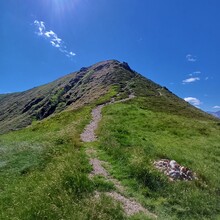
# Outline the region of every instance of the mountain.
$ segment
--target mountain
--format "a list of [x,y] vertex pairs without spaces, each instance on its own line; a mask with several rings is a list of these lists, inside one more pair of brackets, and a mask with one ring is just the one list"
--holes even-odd
[[175,114],[184,115],[188,117],[203,117],[210,118],[208,115],[192,106],[171,93],[168,89],[157,84],[148,79],[145,78],[131,69],[127,63],[114,60],[110,60],[108,61],[100,62],[89,67],[83,67],[78,71],[65,76],[51,83],[22,92],[3,95],[0,95],[0,122],[1,120],[0,134],[12,130],[16,130],[31,124],[33,120],[41,120],[53,114],[68,108],[77,108],[94,102],[101,97],[107,94],[112,86],[117,87],[118,91],[125,94],[132,90],[137,96],[147,97],[148,101],[147,107],[152,109],[168,110]]
[[220,118],[220,111],[215,111],[217,112],[207,112],[210,114],[218,118]]
[[220,163],[220,120],[196,108],[175,95],[166,88],[155,83],[131,69],[127,63],[109,59],[65,76],[51,83],[22,92],[18,93],[0,95],[0,215],[0,219],[8,220],[15,219],[21,220],[38,219],[58,220],[62,219],[87,220],[143,220],[156,219],[160,220],[179,219],[189,220],[204,219],[220,219],[219,197],[220,187],[219,181]]

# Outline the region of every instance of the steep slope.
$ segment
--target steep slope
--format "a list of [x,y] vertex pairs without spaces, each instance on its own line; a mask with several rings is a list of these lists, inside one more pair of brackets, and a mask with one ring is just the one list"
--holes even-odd
[[77,108],[95,102],[98,98],[102,97],[114,87],[114,90],[125,96],[129,94],[132,90],[137,96],[145,97],[146,104],[146,108],[162,111],[163,110],[172,112],[174,114],[182,114],[188,117],[211,117],[180,99],[174,95],[164,87],[159,86],[150,80],[145,78],[131,69],[127,63],[121,63],[115,60],[111,60],[101,62],[86,68],[82,68],[78,71],[65,76],[51,83],[22,92],[4,95],[0,95],[0,123],[1,121],[0,134],[11,130],[15,130],[27,126],[34,120],[41,120],[53,114],[61,111],[67,108]]
[[[23,92],[4,95],[0,96],[0,117],[1,125],[0,132],[4,132],[10,130],[14,130],[25,126],[31,123],[32,120],[39,120],[47,117],[55,112],[59,112],[71,105],[74,108],[90,103],[107,93],[110,88],[110,85],[116,84],[118,80],[117,75],[113,74],[115,66],[120,72],[120,69],[124,70],[124,65],[116,61],[105,61],[107,62],[102,62],[87,68],[81,68],[81,70],[63,77],[51,83]],[[127,73],[120,75],[121,83],[126,80],[132,77],[133,72],[125,71]]]

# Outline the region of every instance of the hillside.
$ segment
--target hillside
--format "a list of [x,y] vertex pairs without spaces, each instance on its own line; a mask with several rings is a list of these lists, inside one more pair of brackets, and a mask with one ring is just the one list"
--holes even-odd
[[[0,111],[1,123],[0,148],[0,218],[5,220],[14,219],[24,220],[35,219],[42,219],[111,220],[116,219],[120,220],[179,219],[189,220],[196,219],[220,219],[219,197],[220,187],[219,177],[220,165],[220,120],[215,118],[192,106],[172,93],[168,89],[157,84],[135,72],[125,63],[114,60],[102,62],[63,77],[49,84],[20,93],[9,94],[0,96]],[[162,172],[154,165],[159,161],[165,161],[169,164],[175,160],[192,179],[182,178],[176,170],[168,173]]]
[[98,63],[92,66],[85,68],[81,68],[81,70],[63,77],[51,83],[22,92],[3,95],[0,95],[0,122],[1,120],[0,134],[12,130],[16,130],[31,124],[32,120],[41,120],[53,114],[61,111],[67,108],[77,108],[86,104],[90,104],[107,93],[110,89],[110,86],[115,86],[118,90],[126,95],[131,90],[137,95],[147,98],[146,107],[161,111],[168,109],[173,113],[187,116],[188,117],[195,116],[209,118],[209,116],[180,99],[166,89],[145,78],[131,69],[126,63],[121,63],[115,60],[111,60]]

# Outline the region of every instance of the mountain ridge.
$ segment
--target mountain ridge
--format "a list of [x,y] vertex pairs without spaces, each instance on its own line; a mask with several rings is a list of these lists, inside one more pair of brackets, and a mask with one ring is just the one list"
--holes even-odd
[[212,118],[202,112],[198,113],[195,108],[179,98],[167,89],[144,77],[130,68],[130,66],[125,62],[120,62],[116,60],[108,60],[106,61],[102,61],[88,67],[83,67],[78,71],[69,74],[59,78],[50,83],[21,92],[6,94],[0,96],[0,118],[1,124],[0,133],[4,133],[11,130],[19,129],[31,124],[33,120],[41,120],[61,111],[70,108],[78,108],[88,104],[95,103],[95,101],[104,96],[114,87],[120,93],[125,96],[129,94],[129,90],[133,90],[139,97],[147,97],[152,100],[154,99],[148,97],[163,97],[175,107],[175,102],[181,102],[180,112],[182,108],[192,109],[190,111],[196,112],[202,116]]

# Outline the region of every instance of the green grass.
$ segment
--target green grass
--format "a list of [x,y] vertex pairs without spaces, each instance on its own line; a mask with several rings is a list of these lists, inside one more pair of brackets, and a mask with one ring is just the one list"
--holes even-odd
[[0,159],[1,163],[0,172],[0,218],[5,220],[10,219],[35,219],[100,219],[124,219],[124,215],[118,203],[116,203],[110,198],[103,196],[98,199],[94,198],[94,190],[106,191],[110,190],[114,187],[109,183],[97,177],[93,181],[88,178],[88,174],[91,170],[88,159],[80,142],[79,135],[82,131],[85,125],[89,122],[91,108],[87,107],[76,111],[70,111],[64,112],[41,122],[36,122],[31,126],[25,129],[0,136],[0,148],[1,154]]
[[[103,113],[103,118],[98,133],[100,137],[99,146],[102,151],[102,158],[110,162],[113,166],[111,171],[114,176],[119,179],[130,189],[130,193],[135,195],[148,207],[162,219],[218,219],[220,210],[219,205],[220,180],[219,182],[220,160],[220,127],[218,121],[195,119],[187,115],[170,114],[171,109],[153,111],[146,108],[148,98],[137,98],[125,104],[123,103],[111,105],[104,108]],[[179,163],[195,171],[199,179],[191,182],[169,182],[167,178],[153,167],[152,162],[160,158],[174,159]]]
[[[127,102],[107,106],[103,108],[103,119],[98,130],[99,142],[82,144],[80,140],[80,134],[91,119],[91,110],[95,105],[105,103],[118,93],[118,87],[112,87],[108,94],[92,104],[77,110],[63,112],[40,122],[35,121],[31,126],[21,130],[0,135],[0,219],[29,219],[78,219],[113,219],[145,220],[149,218],[141,213],[131,217],[125,216],[119,204],[103,194],[98,198],[94,197],[96,191],[103,192],[115,190],[114,185],[101,176],[97,176],[92,180],[88,178],[91,168],[88,157],[85,153],[85,148],[96,147],[100,157],[111,164],[109,172],[127,187],[125,194],[134,197],[150,210],[158,215],[158,219],[217,219],[219,215],[219,180],[220,132],[219,120],[210,120],[206,117],[202,118],[200,113],[191,111],[192,115],[186,109],[177,113],[172,104],[166,102],[164,97],[156,97],[136,98]],[[190,182],[169,182],[165,176],[154,169],[152,162],[160,158],[166,158],[173,159],[196,172],[199,180]],[[163,106],[160,110],[157,106]]]
[[94,101],[95,105],[99,105],[104,104],[110,101],[112,97],[116,96],[118,92],[119,88],[119,87],[115,85],[116,86],[111,86],[108,92],[109,93],[107,93],[96,101],[95,102]]

